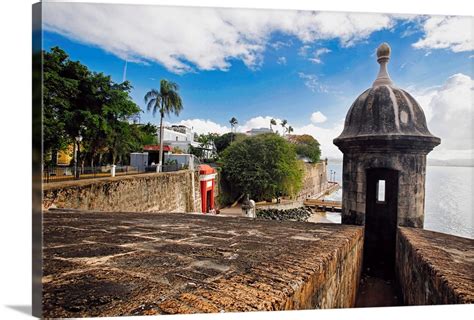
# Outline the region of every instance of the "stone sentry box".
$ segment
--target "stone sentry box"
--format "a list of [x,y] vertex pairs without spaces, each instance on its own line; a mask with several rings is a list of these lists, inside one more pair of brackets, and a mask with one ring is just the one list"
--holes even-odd
[[377,50],[377,60],[380,65],[380,71],[372,87],[363,92],[354,102],[347,114],[343,131],[333,142],[343,153],[343,177],[342,224],[365,225],[364,266],[380,271],[385,269],[382,275],[392,277],[395,255],[395,243],[397,226],[405,226],[423,228],[424,214],[426,155],[441,141],[429,132],[423,110],[410,94],[394,85],[388,74],[386,66],[390,57],[390,46],[384,42]]

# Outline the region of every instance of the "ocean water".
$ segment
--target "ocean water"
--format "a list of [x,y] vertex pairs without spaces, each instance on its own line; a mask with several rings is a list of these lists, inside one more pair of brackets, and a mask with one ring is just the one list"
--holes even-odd
[[[474,213],[473,209],[474,179],[474,167],[427,166],[426,173],[425,200],[425,221],[424,228],[429,230],[436,231],[463,237],[474,238]],[[336,180],[342,187],[342,163],[328,163],[328,176],[331,170],[335,171]],[[326,217],[333,222],[340,223],[340,213],[327,212]],[[338,191],[330,195],[327,199],[342,200],[342,188]]]

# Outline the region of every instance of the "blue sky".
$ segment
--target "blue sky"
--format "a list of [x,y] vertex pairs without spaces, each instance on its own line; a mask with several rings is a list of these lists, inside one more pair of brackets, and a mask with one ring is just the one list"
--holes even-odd
[[[472,31],[458,28],[473,22],[469,18],[416,16],[401,16],[328,13],[324,15],[306,12],[261,10],[246,10],[182,9],[152,6],[155,11],[166,16],[184,16],[184,23],[175,18],[166,24],[142,16],[151,7],[135,6],[116,6],[117,10],[110,10],[111,6],[49,3],[44,10],[44,26],[43,47],[47,50],[54,46],[62,47],[73,60],[79,60],[92,70],[109,74],[118,82],[122,80],[124,65],[128,59],[126,78],[133,84],[132,99],[145,110],[143,97],[150,88],[159,88],[159,80],[164,78],[178,83],[184,103],[184,109],[180,116],[166,119],[172,123],[182,123],[192,126],[199,132],[214,131],[221,133],[229,129],[228,120],[234,116],[239,120],[239,130],[244,131],[254,127],[269,126],[269,117],[286,120],[300,133],[310,133],[321,142],[324,155],[331,157],[341,157],[337,150],[330,142],[342,129],[342,121],[355,98],[372,84],[378,70],[374,52],[380,43],[388,42],[393,49],[388,71],[396,85],[406,89],[417,98],[427,114],[428,121],[439,121],[432,126],[441,130],[446,109],[451,107],[445,96],[453,95],[453,91],[467,95],[461,104],[468,105],[458,112],[467,112],[472,121],[472,100],[473,54]],[[472,158],[472,139],[470,148],[442,149],[438,158]],[[141,122],[159,122],[146,111],[142,114]],[[446,38],[446,32],[454,34]]]

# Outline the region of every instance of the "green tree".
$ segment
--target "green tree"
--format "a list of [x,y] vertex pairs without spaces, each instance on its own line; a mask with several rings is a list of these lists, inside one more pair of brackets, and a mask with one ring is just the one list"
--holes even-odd
[[272,126],[278,125],[277,124],[276,120],[272,118],[270,121],[270,128],[272,132],[273,130]]
[[[110,138],[111,140],[110,145],[114,144],[114,139],[115,137],[119,138],[118,141],[116,158],[118,158],[118,163],[123,163],[125,160],[129,160],[129,156],[130,152],[141,151],[145,145],[156,145],[158,142],[157,137],[158,127],[150,123],[144,124],[133,123],[129,124],[125,122],[121,122],[121,124],[126,124],[126,126],[122,127],[123,131],[121,133],[119,130],[115,131]],[[113,155],[111,151],[110,159],[114,164]]]
[[153,145],[158,143],[157,134],[159,128],[157,126],[150,123],[146,123],[148,124],[140,124],[135,126],[136,128],[135,133],[137,137],[136,140],[137,140],[139,144],[135,149],[135,150],[139,150],[140,149],[145,145]]
[[215,141],[219,136],[219,134],[215,133],[206,133],[208,134],[204,134],[198,135],[197,140],[201,145],[201,146],[206,148],[211,147],[209,146],[213,144],[211,143],[215,143]]
[[234,137],[236,125],[238,124],[238,120],[234,117],[232,117],[229,121],[229,122],[231,125],[231,142],[232,142]]
[[189,147],[189,153],[194,155],[195,156],[200,159],[203,157],[203,152],[202,148],[195,147],[191,145]]
[[70,130],[67,130],[67,115],[74,107],[71,102],[79,93],[79,79],[83,76],[84,70],[79,70],[72,66],[68,56],[63,50],[58,47],[53,47],[50,52],[43,52],[43,125],[43,149],[45,154],[52,154],[52,160],[54,159],[57,152],[66,148],[68,144],[74,142],[68,134]]
[[290,142],[294,144],[296,152],[299,156],[308,158],[312,162],[318,162],[320,159],[321,152],[319,143],[313,136],[305,134],[306,135],[295,135],[290,137]]
[[[121,159],[124,156],[129,153],[132,147],[133,143],[131,128],[127,123],[123,122],[117,122],[110,131],[107,137],[108,139],[108,145],[110,149],[112,164],[117,164],[117,158]],[[119,163],[121,162],[119,159]]]
[[162,78],[160,82],[160,90],[152,89],[145,95],[144,99],[147,106],[147,110],[153,112],[154,117],[158,111],[160,114],[160,149],[158,170],[161,170],[161,168],[163,157],[163,135],[164,131],[163,124],[163,119],[165,115],[169,115],[172,113],[178,116],[183,108],[182,100],[178,92],[179,88],[177,84]]
[[[43,127],[45,131],[45,152],[64,149],[73,142],[75,148],[80,151],[81,159],[83,164],[87,156],[92,166],[94,164],[94,159],[99,153],[99,159],[106,150],[113,151],[108,145],[115,129],[121,131],[128,125],[128,119],[139,112],[140,108],[134,103],[129,95],[132,87],[129,82],[117,84],[112,81],[110,76],[90,71],[86,66],[77,61],[71,61],[67,53],[58,47],[53,47],[50,52],[43,52],[44,60],[44,100]],[[83,138],[80,150],[75,138],[80,134]],[[127,139],[122,135],[114,135],[123,139]]]
[[231,125],[232,130],[234,130],[236,125],[238,124],[238,120],[234,117],[232,117],[229,121],[229,122]]
[[302,185],[303,171],[300,163],[297,159],[293,145],[281,137],[275,134],[264,134],[251,137],[249,137],[241,141],[233,143],[222,153],[222,175],[226,185],[230,198],[234,199],[244,193],[249,193],[254,200],[258,201],[275,197],[281,194],[292,196],[296,195]]
[[230,132],[216,137],[215,136],[214,143],[216,147],[216,150],[218,154],[222,153],[231,143],[233,141],[239,141],[243,140],[246,136],[245,134],[241,133],[234,133]]
[[287,130],[287,126],[286,128],[288,122],[287,121],[286,119],[285,119],[281,121],[281,125],[283,129],[283,134],[284,136]]

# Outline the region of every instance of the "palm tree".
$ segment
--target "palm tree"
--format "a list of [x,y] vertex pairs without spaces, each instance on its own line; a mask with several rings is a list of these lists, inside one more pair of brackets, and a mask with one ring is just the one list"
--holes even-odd
[[[238,120],[234,117],[232,117],[229,121],[229,122],[231,125],[231,133],[235,132],[235,127],[238,123]],[[233,140],[233,134],[232,134],[231,135],[231,143]]]
[[284,131],[283,130],[283,135],[284,135],[287,129],[286,127],[287,123],[288,123],[286,119],[284,119],[283,121],[282,119],[281,126],[282,126]]
[[270,121],[270,128],[273,133],[272,125],[277,125],[276,120],[272,118]]
[[152,111],[154,117],[158,111],[160,114],[160,144],[159,163],[156,171],[161,171],[163,160],[163,137],[164,133],[163,122],[164,115],[169,115],[173,112],[177,117],[183,108],[182,100],[178,92],[179,88],[177,84],[162,78],[160,82],[160,90],[152,89],[146,93],[144,99],[147,106],[147,111]]
[[288,132],[289,134],[293,132],[294,130],[292,126],[289,126],[288,128]]
[[234,117],[232,117],[229,121],[229,122],[231,125],[231,126],[233,130],[238,123],[238,120]]

